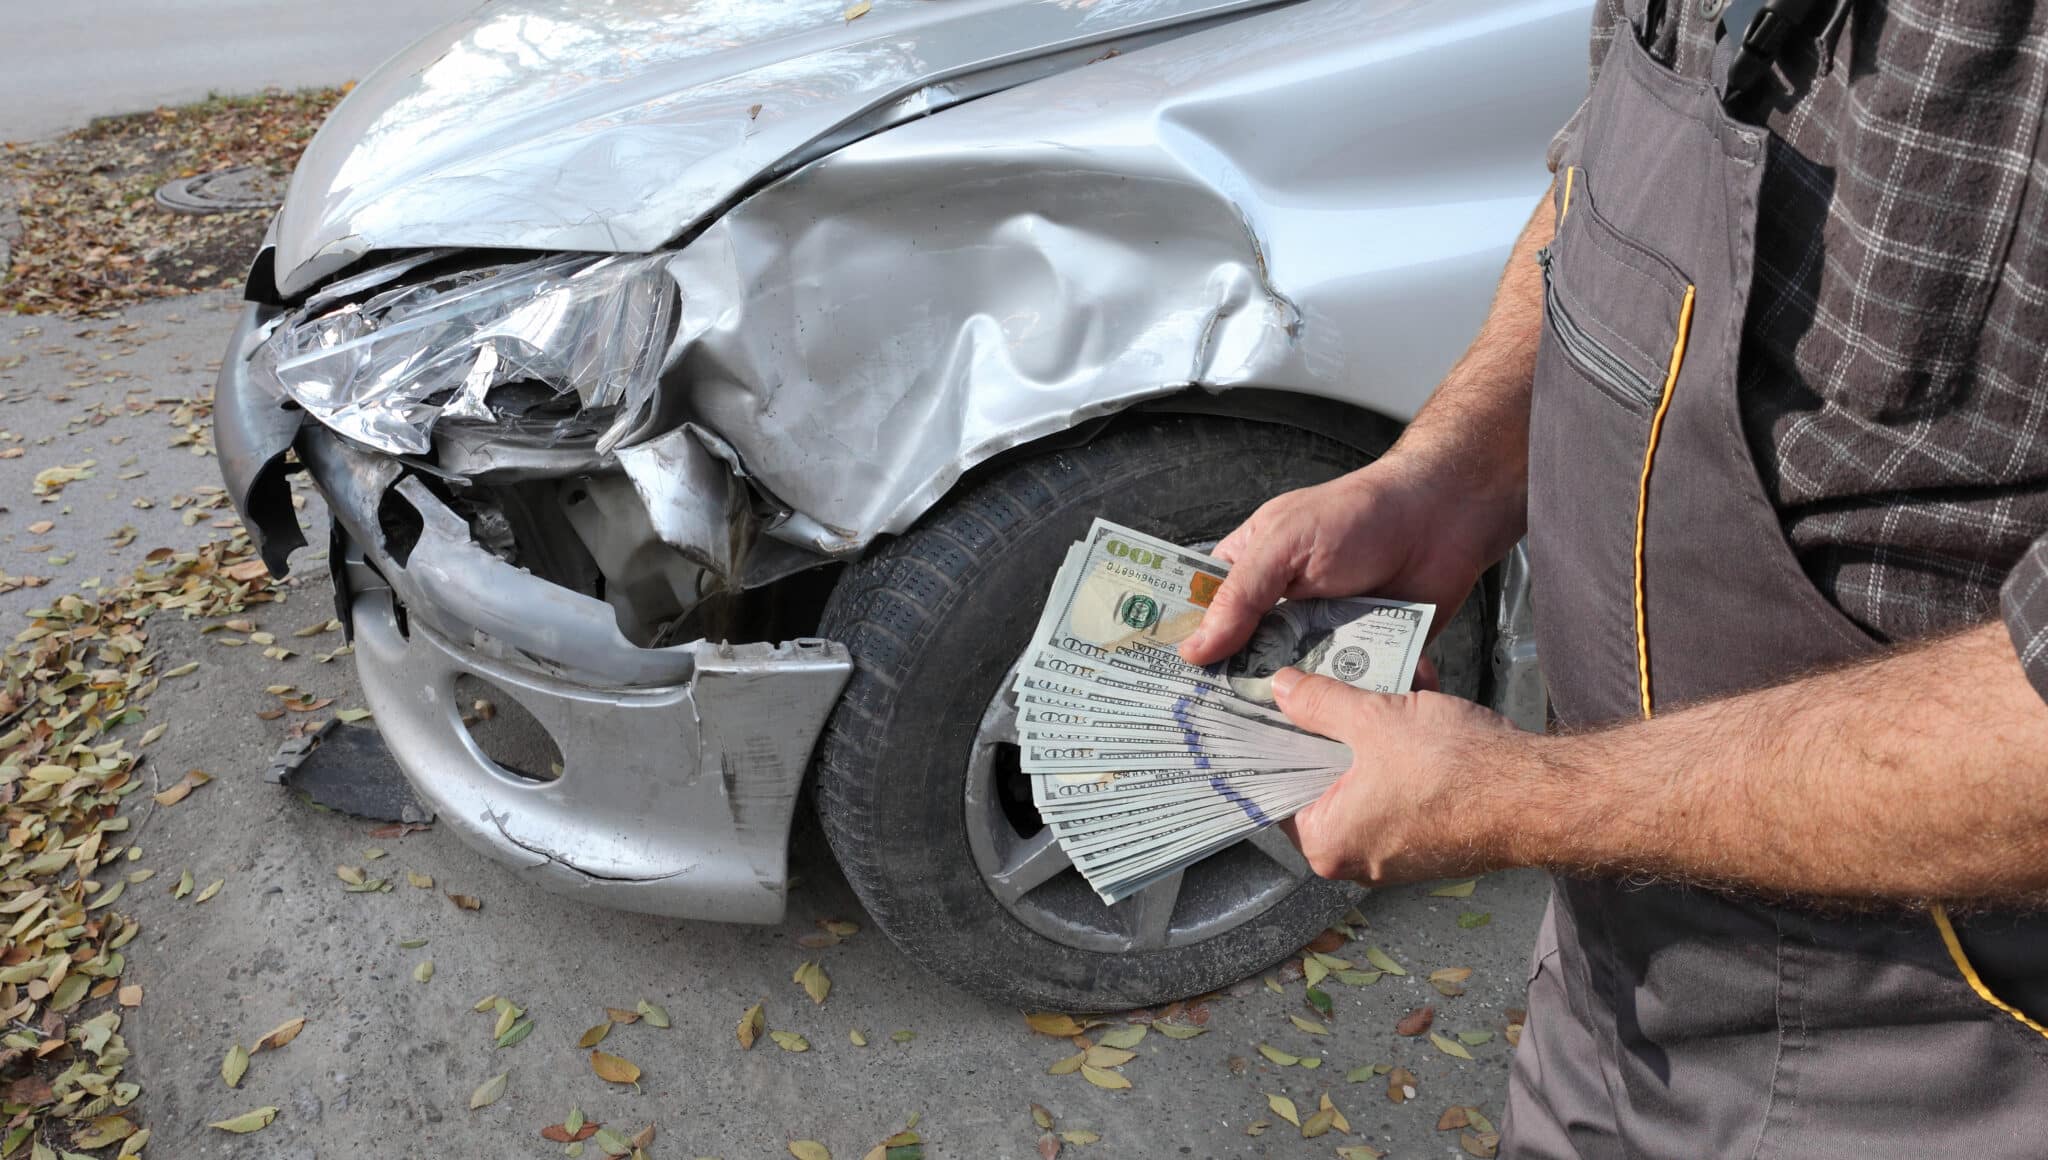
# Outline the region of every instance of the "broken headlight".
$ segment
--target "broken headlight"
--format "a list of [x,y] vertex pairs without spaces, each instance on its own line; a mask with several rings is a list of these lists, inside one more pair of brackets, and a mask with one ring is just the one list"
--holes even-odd
[[609,256],[574,254],[434,275],[326,310],[334,294],[317,296],[301,314],[283,320],[256,353],[285,394],[326,426],[349,438],[393,454],[424,454],[432,426],[443,419],[503,426],[508,432],[549,442],[594,437],[602,452],[623,435],[654,391],[675,317],[678,291],[665,269],[671,255]]

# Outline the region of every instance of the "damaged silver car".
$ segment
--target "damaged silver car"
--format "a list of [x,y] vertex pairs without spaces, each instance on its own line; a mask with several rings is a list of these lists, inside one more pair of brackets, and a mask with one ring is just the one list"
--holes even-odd
[[[1358,899],[1356,887],[1317,880],[1277,832],[1226,851],[1114,908],[1101,905],[1049,841],[1019,774],[1007,682],[1065,549],[1098,514],[1191,545],[1215,541],[1272,494],[1335,476],[1383,451],[1475,329],[1509,245],[1543,188],[1542,148],[1584,87],[1585,0],[1477,4],[1439,0],[777,0],[505,0],[435,33],[358,85],[309,146],[248,279],[249,305],[217,384],[217,445],[231,494],[277,575],[304,541],[286,475],[306,471],[333,514],[330,563],[374,719],[418,792],[465,841],[544,885],[612,906],[678,917],[769,923],[783,916],[793,815],[809,787],[825,837],[873,918],[914,960],[963,987],[1036,1008],[1099,1009],[1148,1004],[1226,984],[1293,951]],[[1446,686],[1541,724],[1521,576],[1511,562],[1451,622],[1436,646]],[[522,716],[534,743],[514,752],[483,743],[463,720],[472,688]]]

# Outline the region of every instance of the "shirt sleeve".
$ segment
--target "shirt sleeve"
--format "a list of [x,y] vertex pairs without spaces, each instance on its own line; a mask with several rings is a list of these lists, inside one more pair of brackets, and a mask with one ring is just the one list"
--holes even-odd
[[2008,575],[2001,589],[2002,614],[2010,637],[2027,678],[2039,695],[2048,700],[2048,535],[2035,540]]
[[1626,27],[1627,17],[1623,8],[1624,0],[1601,0],[1593,6],[1589,55],[1588,97],[1582,100],[1569,119],[1553,138],[1546,155],[1546,162],[1551,172],[1555,173],[1577,155],[1573,147],[1593,85],[1597,81],[1601,67],[1618,31]]

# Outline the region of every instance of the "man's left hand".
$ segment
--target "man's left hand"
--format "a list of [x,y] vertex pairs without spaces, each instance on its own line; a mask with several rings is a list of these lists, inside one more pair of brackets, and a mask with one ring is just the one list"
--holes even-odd
[[1427,690],[1396,696],[1368,693],[1332,679],[1288,669],[1274,677],[1277,705],[1296,725],[1350,745],[1354,765],[1320,798],[1283,825],[1318,876],[1382,885],[1469,874],[1500,867],[1503,857],[1497,838],[1508,812],[1492,807],[1512,780],[1498,775],[1525,758],[1532,738],[1515,730],[1506,719],[1472,702]]

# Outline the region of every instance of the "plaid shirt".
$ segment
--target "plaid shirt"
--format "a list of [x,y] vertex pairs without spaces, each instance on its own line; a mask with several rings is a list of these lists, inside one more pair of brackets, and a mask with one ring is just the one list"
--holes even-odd
[[[2021,0],[1852,0],[1823,8],[1781,55],[1777,72],[1738,114],[1772,129],[1762,184],[1754,281],[1742,338],[1739,387],[1746,428],[1766,490],[1808,575],[1848,616],[1884,641],[1910,640],[1978,623],[2001,611],[2030,681],[2048,698],[2048,160],[2042,122],[2048,98],[2048,14]],[[1709,79],[1720,11],[1713,0],[1597,0],[1591,49],[1595,74],[1615,36],[1646,28],[1649,51],[1684,76]],[[1553,166],[1577,119],[1552,148]]]

